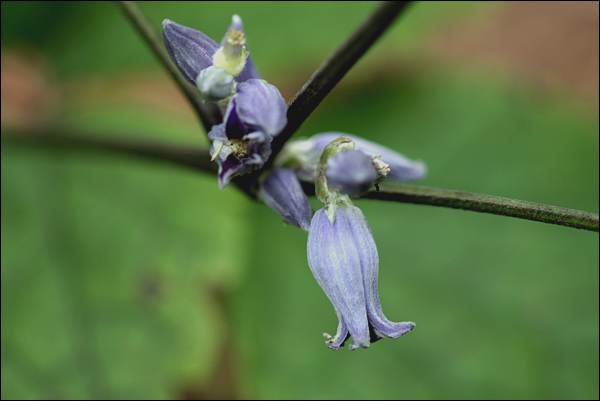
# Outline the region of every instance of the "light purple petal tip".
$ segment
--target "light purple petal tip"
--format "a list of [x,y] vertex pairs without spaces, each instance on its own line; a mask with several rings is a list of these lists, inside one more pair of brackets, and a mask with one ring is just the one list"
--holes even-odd
[[306,231],[309,229],[312,211],[308,197],[303,191],[299,181],[295,174],[292,170],[285,168],[279,168],[270,172],[261,184],[259,192],[260,197],[270,208],[276,212],[286,221]]

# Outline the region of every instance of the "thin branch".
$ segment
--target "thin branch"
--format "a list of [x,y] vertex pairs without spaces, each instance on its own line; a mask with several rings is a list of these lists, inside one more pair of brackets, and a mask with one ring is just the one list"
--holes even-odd
[[199,95],[189,83],[184,79],[171,60],[165,48],[160,34],[148,17],[136,3],[131,1],[117,1],[116,3],[121,9],[133,26],[139,33],[169,74],[175,81],[190,103],[201,121],[206,132],[210,131],[212,126],[221,122],[221,114],[216,105],[208,103],[203,103]]
[[382,185],[380,192],[370,192],[365,198],[446,207],[507,216],[576,228],[590,231],[599,232],[599,214],[548,205],[487,195],[459,191],[408,185],[389,185]]
[[[399,185],[383,184],[379,192],[370,192],[364,198],[446,207],[507,216],[599,232],[599,214],[574,210],[555,206],[493,196],[435,188],[407,185]],[[193,148],[157,142],[110,139],[87,135],[63,134],[44,132],[32,132],[27,134],[11,135],[2,134],[2,144],[19,144],[53,146],[70,149],[78,149],[139,156],[152,160],[159,160],[200,171],[216,173],[216,165],[209,160],[207,148]],[[314,194],[314,186],[307,184],[304,187],[307,193]]]
[[[345,42],[326,59],[289,103],[287,112],[288,122],[283,131],[272,141],[272,155],[268,163],[272,162],[285,143],[298,129],[301,125],[335,86],[385,31],[389,28],[396,18],[406,7],[410,1],[386,1],[381,4],[355,31]],[[269,163],[265,168],[271,167]]]
[[214,174],[218,171],[216,164],[210,161],[209,152],[207,148],[192,148],[188,146],[181,146],[155,141],[144,140],[140,141],[117,139],[102,137],[98,134],[90,135],[45,131],[43,132],[33,132],[14,134],[8,134],[2,133],[2,145],[8,144],[49,147],[88,151],[99,153],[119,154],[127,156],[135,156],[156,161],[160,161]]

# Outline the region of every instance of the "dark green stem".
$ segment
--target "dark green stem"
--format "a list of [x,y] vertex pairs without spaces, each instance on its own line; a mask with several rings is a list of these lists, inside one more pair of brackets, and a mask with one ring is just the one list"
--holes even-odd
[[273,139],[271,162],[290,138],[333,88],[391,25],[399,14],[403,11],[410,2],[406,1],[388,1],[382,3],[354,32],[347,40],[324,61],[289,103],[287,115],[288,121],[287,125],[281,133]]
[[548,205],[487,195],[451,190],[408,185],[387,185],[381,186],[381,191],[368,193],[366,198],[453,208],[513,217],[576,228],[590,231],[599,232],[599,214]]
[[98,135],[79,134],[60,132],[47,131],[41,132],[32,132],[16,134],[8,134],[2,133],[2,146],[6,144],[31,146],[54,147],[86,151],[134,156],[152,160],[165,162],[198,170],[213,173],[217,172],[217,165],[210,161],[209,151],[205,148],[192,148],[188,146],[180,146],[162,142],[141,141],[117,139],[112,139]]
[[154,25],[143,11],[135,2],[127,1],[117,1],[117,3],[134,27],[137,30],[169,74],[175,81],[190,103],[196,112],[206,132],[210,131],[212,126],[221,123],[222,117],[220,112],[216,105],[208,103],[203,103],[198,93],[182,76],[174,65],[165,49],[161,35],[156,29]]

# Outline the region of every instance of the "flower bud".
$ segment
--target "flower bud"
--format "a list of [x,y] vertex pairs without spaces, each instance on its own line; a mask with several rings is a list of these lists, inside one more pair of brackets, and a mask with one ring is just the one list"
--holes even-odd
[[196,80],[201,71],[213,64],[212,60],[214,55],[219,47],[215,41],[201,32],[196,30],[176,23],[166,18],[163,22],[163,36],[166,48],[168,53],[185,79],[192,84],[196,86]]
[[[315,180],[319,159],[325,147],[334,140],[342,135],[351,139],[355,145],[354,149],[363,152],[374,159],[378,159],[387,164],[390,171],[387,174],[387,179],[394,181],[411,181],[422,179],[426,174],[427,170],[424,162],[417,160],[412,160],[393,150],[368,140],[352,135],[335,132],[329,132],[315,135],[307,139],[288,142],[277,159],[277,165],[284,165],[295,170],[300,180],[305,181],[311,181]],[[381,165],[377,167],[379,176],[385,175],[386,166]]]
[[206,101],[215,102],[219,101],[228,97],[235,91],[235,84],[233,76],[228,73],[222,68],[211,66],[201,71],[197,78],[196,84],[200,92],[201,97]]
[[285,221],[301,228],[306,231],[309,229],[312,211],[308,197],[303,191],[299,181],[292,169],[280,168],[270,172],[262,182],[260,187],[259,194],[260,198],[273,210],[279,214]]
[[330,157],[327,163],[327,168],[325,172],[329,186],[343,194],[353,197],[358,197],[368,191],[375,183],[378,178],[377,170],[376,170],[371,157],[362,152],[353,149],[338,153],[337,155]]

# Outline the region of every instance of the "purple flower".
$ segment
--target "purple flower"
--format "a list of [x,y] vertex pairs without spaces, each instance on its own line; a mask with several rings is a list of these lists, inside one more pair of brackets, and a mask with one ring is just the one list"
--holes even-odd
[[202,70],[213,65],[212,59],[219,47],[215,41],[201,32],[196,30],[176,23],[166,18],[163,22],[163,37],[167,51],[174,62],[185,79],[192,84],[196,86],[196,79]]
[[292,170],[285,168],[279,168],[270,172],[262,182],[260,187],[259,194],[260,198],[273,210],[279,214],[284,220],[306,231],[309,229],[312,212],[309,200],[302,188],[298,179]]
[[315,135],[308,139],[303,141],[297,141],[288,145],[291,151],[300,162],[297,172],[300,179],[304,181],[313,181],[315,177],[317,165],[324,148],[335,139],[343,135],[349,137],[355,143],[355,150],[360,151],[373,158],[378,155],[381,155],[380,160],[384,162],[389,166],[390,170],[387,176],[387,180],[398,181],[411,181],[422,179],[426,174],[426,165],[421,161],[414,161],[407,158],[401,154],[386,147],[359,137],[342,133],[334,132],[328,132]]
[[224,188],[233,177],[251,172],[262,167],[271,153],[271,142],[273,137],[279,134],[287,123],[286,111],[287,105],[276,87],[262,80],[251,79],[238,85],[236,93],[232,96],[228,104],[223,123],[213,126],[208,135],[212,142],[210,152],[212,157],[219,165],[219,187]]
[[163,37],[167,51],[181,73],[186,80],[197,87],[205,100],[215,102],[226,98],[234,92],[235,88],[234,76],[237,82],[244,82],[250,79],[257,79],[261,78],[248,53],[241,19],[238,15],[234,15],[230,26],[222,41],[220,46],[212,39],[200,31],[181,25],[167,19],[163,20]]
[[361,151],[355,150],[347,150],[339,153],[329,158],[327,162],[327,168],[325,172],[329,186],[343,194],[353,197],[358,197],[369,190],[375,183],[379,177],[372,158]]
[[370,344],[384,337],[397,338],[412,330],[416,325],[411,322],[392,323],[383,314],[379,299],[377,286],[379,261],[376,247],[371,230],[362,212],[356,206],[339,206],[332,222],[328,216],[325,208],[318,210],[312,218],[308,239],[308,261],[311,271],[333,305],[339,320],[336,336],[325,334],[327,347],[335,350],[344,345],[345,341],[351,336],[353,340],[350,350],[360,347],[367,348]]

